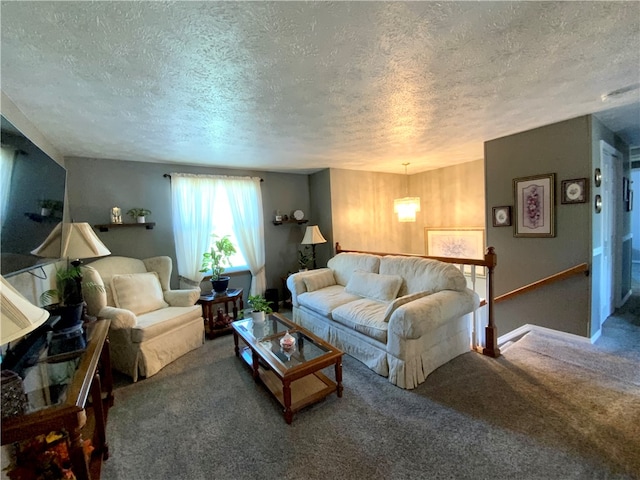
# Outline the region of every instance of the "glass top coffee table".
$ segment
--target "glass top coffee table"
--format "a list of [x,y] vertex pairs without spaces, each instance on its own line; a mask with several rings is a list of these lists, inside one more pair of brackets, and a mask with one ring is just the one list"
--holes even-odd
[[[251,318],[232,322],[236,355],[244,360],[251,368],[254,380],[260,380],[275,397],[284,408],[284,420],[290,425],[294,413],[307,406],[323,399],[335,391],[338,397],[342,397],[342,358],[343,352],[281,315],[274,313],[267,316],[265,322],[254,322]],[[335,382],[319,371],[331,365],[335,365]],[[292,347],[282,346],[280,341],[289,332],[295,341]],[[245,346],[240,346],[240,338]]]

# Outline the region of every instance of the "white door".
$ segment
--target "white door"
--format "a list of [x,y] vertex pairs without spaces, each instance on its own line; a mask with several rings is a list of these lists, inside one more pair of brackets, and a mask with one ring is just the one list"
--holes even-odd
[[617,224],[616,219],[617,191],[616,184],[619,178],[619,171],[622,155],[616,150],[605,142],[601,142],[602,194],[602,221],[601,236],[602,256],[600,286],[600,326],[614,312],[615,304],[615,256],[617,237]]

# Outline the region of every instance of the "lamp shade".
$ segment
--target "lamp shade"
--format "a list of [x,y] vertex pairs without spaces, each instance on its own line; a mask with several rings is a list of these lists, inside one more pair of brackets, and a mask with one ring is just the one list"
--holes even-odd
[[1,281],[0,286],[0,343],[2,345],[22,337],[35,329],[46,321],[49,316],[49,312],[32,304],[25,298],[10,284],[4,278],[0,276]]
[[394,199],[394,211],[398,216],[398,222],[416,222],[416,213],[420,211],[420,197],[403,197],[405,198]]
[[326,243],[326,240],[321,233],[317,224],[312,226],[307,226],[303,240],[302,239],[301,244],[309,244],[313,245],[322,243]]
[[30,253],[41,257],[54,258],[65,258],[80,259],[98,257],[112,254],[100,240],[88,223],[64,223],[60,222],[44,241],[41,245]]

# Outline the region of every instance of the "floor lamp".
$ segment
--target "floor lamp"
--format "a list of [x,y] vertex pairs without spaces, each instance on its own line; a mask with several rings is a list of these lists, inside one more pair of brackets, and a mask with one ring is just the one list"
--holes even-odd
[[320,231],[317,225],[307,226],[304,237],[301,244],[306,245],[312,245],[313,268],[316,269],[316,262],[315,247],[317,244],[326,243],[327,241],[323,236]]

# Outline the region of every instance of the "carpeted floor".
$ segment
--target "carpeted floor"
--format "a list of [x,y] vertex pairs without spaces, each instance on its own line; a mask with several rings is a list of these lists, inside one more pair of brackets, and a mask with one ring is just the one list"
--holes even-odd
[[340,400],[334,395],[294,416],[293,425],[285,425],[278,405],[259,384],[254,383],[247,368],[233,354],[232,336],[215,339],[163,369],[158,375],[134,384],[120,381],[115,396],[115,406],[110,410],[108,428],[111,457],[103,466],[103,480],[160,479],[475,479],[617,479],[640,478],[640,374],[635,354],[619,355],[605,346],[576,344],[531,332],[508,348],[498,360],[471,353],[460,356],[432,373],[424,384],[411,392],[397,388],[349,356],[344,359],[344,396]]

